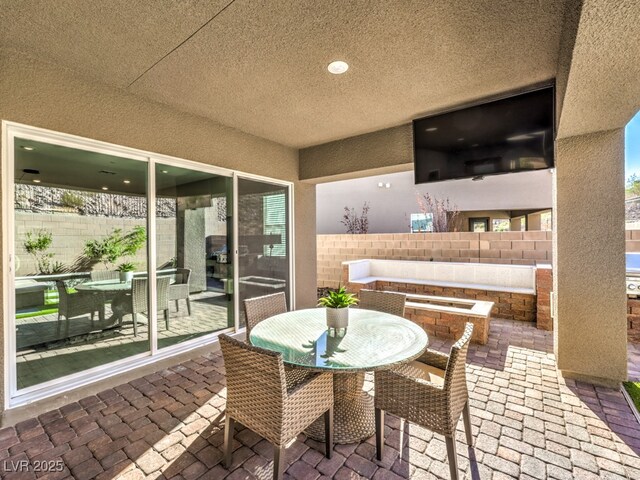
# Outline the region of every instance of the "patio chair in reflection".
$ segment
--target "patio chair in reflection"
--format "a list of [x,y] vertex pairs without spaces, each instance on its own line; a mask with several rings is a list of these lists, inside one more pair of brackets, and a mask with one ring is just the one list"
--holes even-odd
[[69,327],[69,320],[74,317],[89,314],[93,323],[95,314],[97,311],[100,321],[104,321],[105,316],[104,297],[98,293],[90,292],[80,292],[70,293],[64,281],[60,280],[56,280],[56,285],[59,297],[57,334],[60,333],[61,322],[63,317],[67,320],[66,329],[68,333]]
[[244,305],[246,320],[246,333],[248,343],[252,327],[253,328],[262,321],[272,316],[287,312],[286,296],[284,292],[271,294],[244,300]]
[[361,289],[358,295],[359,299],[359,308],[397,315],[397,316],[404,317],[405,304],[406,300],[406,294],[397,292],[391,292]]
[[98,271],[90,271],[90,277],[91,281],[117,280],[119,280],[119,271],[100,270]]
[[468,447],[473,445],[466,378],[466,360],[468,347],[473,331],[473,324],[467,322],[462,336],[451,348],[449,355],[434,351],[428,350],[415,361],[399,366],[392,370],[375,372],[375,410],[377,459],[382,460],[384,444],[384,415],[385,411],[435,432],[444,436],[448,455],[451,479],[458,479],[456,448],[456,427],[462,414]]
[[[120,321],[122,323],[122,315],[131,314],[133,319],[134,336],[137,336],[137,314],[148,314],[148,279],[144,278],[133,278],[131,293],[126,295],[125,300],[122,305],[122,310]],[[168,293],[170,280],[169,277],[160,277],[156,279],[156,304],[158,313],[163,310],[166,328],[169,331],[169,297]]]
[[176,283],[169,285],[169,301],[175,301],[176,310],[179,311],[179,300],[183,299],[186,300],[188,315],[191,316],[191,306],[189,294],[189,284],[191,273],[191,269],[179,268],[176,271]]

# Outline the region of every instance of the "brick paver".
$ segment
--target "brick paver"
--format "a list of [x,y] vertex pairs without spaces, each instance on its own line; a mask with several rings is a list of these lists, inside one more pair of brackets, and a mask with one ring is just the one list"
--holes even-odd
[[[224,367],[220,353],[213,353],[139,379],[0,430],[0,478],[93,478],[224,479],[271,478],[271,446],[249,429],[237,429],[233,464],[230,472],[221,466],[222,423],[225,400]],[[521,478],[532,479],[557,478],[640,478],[640,426],[619,391],[564,379],[557,372],[552,351],[552,332],[538,331],[529,324],[505,320],[492,320],[489,344],[469,347],[468,378],[475,449],[467,449],[461,423],[457,434],[459,467],[464,478]],[[332,459],[323,458],[323,446],[301,435],[286,451],[287,479],[352,479],[449,478],[443,437],[418,426],[406,424],[402,433],[399,420],[388,414],[385,457],[377,462],[373,438],[357,445],[337,445]],[[61,472],[13,472],[22,460],[33,466],[38,460],[61,466]],[[432,339],[431,348],[447,351],[451,342]],[[365,388],[373,388],[370,377]]]

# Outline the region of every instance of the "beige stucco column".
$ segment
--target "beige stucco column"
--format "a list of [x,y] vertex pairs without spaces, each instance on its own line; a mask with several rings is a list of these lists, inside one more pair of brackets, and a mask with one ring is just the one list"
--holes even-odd
[[558,140],[554,192],[554,253],[553,257],[555,298],[554,343],[558,367],[566,377],[582,379],[601,384],[616,384],[626,379],[627,367],[625,264],[624,157],[624,129],[617,129],[566,138]]

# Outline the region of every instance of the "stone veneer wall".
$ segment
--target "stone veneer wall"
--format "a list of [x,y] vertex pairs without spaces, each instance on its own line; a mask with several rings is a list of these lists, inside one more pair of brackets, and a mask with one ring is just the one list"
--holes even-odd
[[550,331],[553,330],[553,321],[551,315],[550,297],[553,285],[553,278],[551,266],[539,266],[536,270],[536,296],[537,312],[536,325],[538,329]]
[[363,288],[388,291],[394,291],[424,295],[471,299],[494,302],[494,306],[490,316],[494,317],[531,322],[536,320],[536,296],[532,294],[522,294],[496,291],[426,285],[400,282],[377,281],[366,284],[348,283],[348,266],[344,265],[342,272],[342,283],[351,292],[356,293]]
[[635,299],[629,298],[627,301],[627,329],[628,341],[635,343],[640,343],[640,299]]
[[422,327],[428,335],[444,338],[455,339],[460,338],[467,322],[473,323],[474,327],[471,342],[483,345],[487,343],[489,330],[490,318],[482,318],[463,315],[432,311],[419,308],[413,308],[409,306],[405,308],[405,317]]

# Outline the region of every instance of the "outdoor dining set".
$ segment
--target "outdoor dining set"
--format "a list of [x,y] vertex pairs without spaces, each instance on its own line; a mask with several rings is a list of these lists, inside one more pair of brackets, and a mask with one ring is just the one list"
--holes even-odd
[[[325,457],[331,458],[334,442],[342,444],[358,443],[376,434],[376,458],[382,461],[385,444],[385,411],[407,421],[429,429],[445,437],[451,478],[458,478],[455,438],[457,424],[462,415],[468,444],[472,446],[472,440],[465,365],[473,324],[467,323],[463,334],[453,345],[448,355],[428,349],[428,336],[420,326],[404,318],[405,294],[361,289],[359,296],[359,308],[350,308],[348,328],[339,331],[327,328],[325,309],[321,308],[287,311],[286,294],[278,293],[244,300],[248,340],[242,341],[223,334],[219,337],[226,371],[227,391],[224,440],[224,462],[227,467],[232,462],[234,424],[238,422],[268,440],[274,447],[273,479],[282,479],[285,467],[284,450],[301,432],[325,445]],[[374,372],[374,397],[363,390],[366,372]]]
[[[109,303],[113,314],[112,319],[118,327],[122,325],[124,315],[132,315],[134,336],[138,336],[138,314],[148,313],[148,279],[144,277],[121,278],[120,272],[114,271],[91,271],[90,280],[74,286],[75,292],[70,292],[70,287],[62,280],[56,280],[59,301],[58,308],[58,322],[57,329],[59,335],[62,324],[62,318],[66,319],[66,328],[68,329],[70,319],[77,316],[90,314],[92,323],[97,312],[100,322],[105,322],[105,306]],[[179,300],[186,300],[188,314],[191,315],[191,304],[189,294],[190,269],[178,268],[172,275],[158,275],[156,282],[156,303],[158,312],[163,312],[166,330],[169,330],[169,306],[172,300],[179,311]]]

